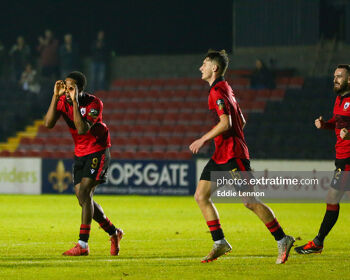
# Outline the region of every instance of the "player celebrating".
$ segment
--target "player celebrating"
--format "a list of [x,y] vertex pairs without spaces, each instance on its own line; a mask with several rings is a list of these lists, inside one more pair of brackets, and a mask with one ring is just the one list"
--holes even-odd
[[84,74],[75,70],[69,74],[64,81],[60,80],[55,83],[54,92],[50,106],[44,118],[44,123],[47,128],[53,128],[61,115],[67,124],[74,140],[75,146],[74,168],[73,170],[75,190],[76,195],[82,208],[82,221],[80,229],[79,240],[75,247],[63,253],[63,255],[73,256],[88,255],[89,253],[88,241],[90,232],[90,226],[93,218],[110,236],[111,246],[111,255],[119,255],[119,245],[123,235],[123,231],[116,228],[105,215],[101,206],[93,200],[93,194],[97,185],[105,182],[110,158],[110,153],[109,148],[111,145],[109,132],[107,127],[102,121],[102,114],[103,104],[98,98],[83,91],[86,85],[86,78]]
[[[245,120],[231,88],[224,79],[224,75],[228,66],[228,57],[225,51],[210,51],[207,54],[199,70],[202,74],[202,79],[208,82],[211,87],[208,100],[209,109],[213,114],[216,120],[216,124],[210,131],[190,145],[190,149],[195,155],[207,141],[214,139],[216,148],[214,154],[205,167],[201,175],[195,194],[195,198],[198,204],[210,230],[214,244],[210,253],[202,259],[202,262],[210,262],[232,250],[231,246],[226,240],[219,219],[218,212],[210,198],[211,190],[211,171],[230,171],[235,169],[239,171],[250,171],[249,152],[244,138],[243,129],[245,124]],[[286,262],[291,248],[294,242],[294,238],[285,234],[275,217],[271,209],[254,198],[243,199],[244,205],[255,213],[267,227],[274,237],[278,244],[278,257],[275,263],[280,264]]]
[[348,181],[342,171],[350,171],[350,134],[348,130],[350,127],[350,65],[338,65],[334,73],[334,85],[333,89],[337,96],[335,102],[333,113],[333,117],[329,121],[324,121],[322,116],[315,120],[315,126],[319,129],[326,129],[335,130],[337,141],[335,146],[336,154],[335,164],[336,168],[332,182],[331,187],[328,191],[326,199],[327,206],[326,211],[317,236],[306,244],[295,248],[295,251],[300,254],[322,253],[324,240],[335,224],[339,215],[339,203],[344,194],[345,191],[349,190]]

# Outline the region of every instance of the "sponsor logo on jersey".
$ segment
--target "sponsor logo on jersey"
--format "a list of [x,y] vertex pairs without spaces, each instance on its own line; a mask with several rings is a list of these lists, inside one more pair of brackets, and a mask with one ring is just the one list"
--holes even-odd
[[225,103],[223,99],[218,99],[216,102],[219,109],[219,110],[223,110],[224,106],[225,108]]
[[80,111],[83,117],[86,113],[86,108],[84,107],[79,109],[81,110]]
[[350,102],[346,102],[344,105],[344,110],[347,110],[349,108],[350,104]]

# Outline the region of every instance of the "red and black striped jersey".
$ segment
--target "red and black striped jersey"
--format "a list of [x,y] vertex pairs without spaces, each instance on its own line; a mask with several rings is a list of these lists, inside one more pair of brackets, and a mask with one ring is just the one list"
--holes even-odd
[[331,129],[335,129],[335,133],[337,138],[337,141],[335,146],[336,154],[336,159],[344,159],[350,157],[350,140],[343,140],[340,136],[340,130],[344,128],[350,130],[350,93],[343,96],[337,96],[334,106],[333,113],[333,117],[326,122],[326,128]]
[[79,135],[74,124],[73,111],[73,106],[66,101],[66,96],[62,95],[59,100],[57,106],[57,110],[62,115],[68,126],[74,141],[75,147],[75,155],[80,157],[103,150],[111,146],[109,131],[107,127],[102,121],[102,116],[103,104],[100,99],[87,93],[83,93],[79,98],[79,109],[83,119],[88,121],[92,126],[88,132],[83,135]]
[[213,82],[208,99],[208,106],[214,117],[215,125],[219,122],[219,117],[223,114],[227,114],[229,117],[232,125],[230,129],[222,134],[214,138],[215,146],[215,151],[212,158],[217,164],[222,164],[233,158],[249,159],[249,155],[248,148],[245,141],[243,130],[243,125],[242,121],[243,117],[240,107],[236,100],[232,89],[222,76]]

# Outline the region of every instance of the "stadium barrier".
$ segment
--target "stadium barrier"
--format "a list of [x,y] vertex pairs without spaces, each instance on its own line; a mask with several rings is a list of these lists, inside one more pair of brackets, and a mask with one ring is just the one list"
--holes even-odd
[[[194,193],[195,188],[196,168],[195,161],[191,160],[176,161],[162,160],[112,160],[109,167],[107,182],[101,185],[96,189],[96,193],[105,194],[129,194],[152,195],[189,195]],[[42,159],[42,193],[73,193],[73,181],[72,174],[73,160],[51,159]]]
[[[200,175],[208,159],[199,159],[195,160],[172,161],[168,160],[111,160],[107,182],[101,185],[96,189],[96,193],[107,194],[130,194],[153,195],[190,195],[194,193]],[[0,161],[0,193],[9,194],[47,194],[51,193],[64,194],[73,194],[73,183],[72,172],[73,160],[69,159],[12,158],[2,158]],[[259,160],[252,160],[251,165],[254,171],[330,171],[334,170],[334,161],[328,161]]]
[[0,163],[0,193],[9,194],[41,194],[41,159],[37,158],[1,158]]

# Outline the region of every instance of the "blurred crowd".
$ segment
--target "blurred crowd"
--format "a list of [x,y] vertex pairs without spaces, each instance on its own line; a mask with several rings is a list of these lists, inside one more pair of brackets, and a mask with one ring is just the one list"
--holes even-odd
[[[21,35],[17,37],[16,41],[8,50],[0,40],[0,80],[11,81],[19,86],[22,90],[38,94],[43,83],[49,80],[63,79],[71,71],[78,70],[85,72],[82,68],[82,59],[79,52],[79,45],[71,33],[66,33],[60,41],[51,30],[47,29],[43,35],[39,36],[37,45],[31,46],[27,43],[25,37]],[[89,88],[92,91],[106,89],[107,64],[110,53],[108,46],[105,41],[105,35],[103,30],[97,32],[96,39],[91,43],[90,50],[91,61],[90,66],[90,73],[85,73],[90,77]]]

